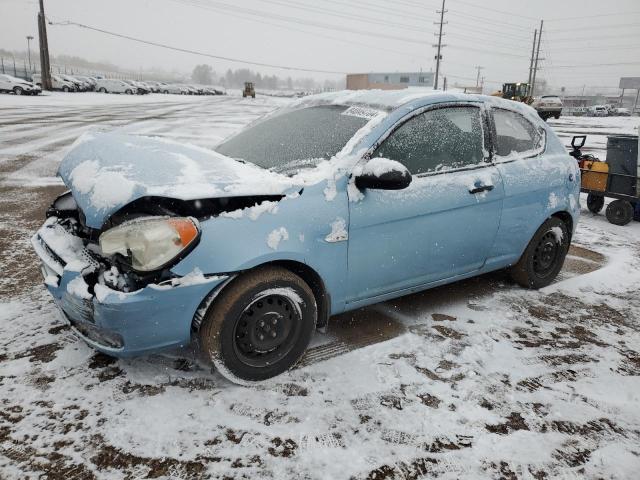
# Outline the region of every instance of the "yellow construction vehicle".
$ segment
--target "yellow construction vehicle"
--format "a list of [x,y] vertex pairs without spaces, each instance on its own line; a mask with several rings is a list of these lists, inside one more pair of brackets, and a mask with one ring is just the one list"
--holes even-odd
[[534,99],[529,95],[530,89],[529,83],[506,83],[502,85],[502,89],[492,93],[492,96],[497,96],[503,98],[525,103],[530,105]]

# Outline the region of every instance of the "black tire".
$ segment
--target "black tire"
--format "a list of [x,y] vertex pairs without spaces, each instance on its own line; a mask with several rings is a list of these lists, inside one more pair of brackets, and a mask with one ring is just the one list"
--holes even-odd
[[633,219],[634,213],[634,208],[632,204],[625,200],[614,200],[607,206],[606,213],[607,218],[610,223],[621,226],[627,225]]
[[561,270],[570,245],[569,231],[566,224],[560,219],[553,217],[547,220],[536,232],[519,261],[511,270],[511,276],[517,283],[524,287],[534,289],[542,288],[551,284]]
[[234,383],[246,384],[267,379],[283,373],[294,366],[306,350],[316,325],[317,309],[313,293],[309,287],[300,277],[281,267],[265,266],[248,272],[234,280],[219,294],[205,315],[199,334],[202,353],[216,368],[224,376]]
[[107,89],[103,87],[102,87],[98,89],[98,92],[101,93],[107,93]]
[[62,89],[63,92],[68,93],[70,91],[69,87],[65,86],[63,86]]
[[126,89],[125,92],[125,94],[130,95],[132,94],[132,90],[128,89]]
[[164,90],[163,93],[165,94],[169,94],[169,91],[168,90]]
[[560,115],[561,117],[560,113],[556,113],[554,116],[555,119],[560,119]]
[[16,95],[22,95],[24,94],[24,90],[21,87],[17,86],[15,87],[14,87],[13,91],[15,94]]
[[604,197],[599,195],[588,194],[587,199],[587,207],[590,212],[596,214],[600,212],[604,206]]

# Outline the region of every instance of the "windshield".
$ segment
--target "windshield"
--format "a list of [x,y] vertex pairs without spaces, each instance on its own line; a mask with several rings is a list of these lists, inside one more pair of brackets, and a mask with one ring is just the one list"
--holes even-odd
[[353,135],[370,120],[369,116],[350,114],[359,111],[351,107],[336,105],[325,105],[287,111],[264,120],[242,131],[217,147],[216,150],[223,155],[253,163],[261,167],[280,171],[293,167],[309,166],[321,159],[329,159],[341,150]]

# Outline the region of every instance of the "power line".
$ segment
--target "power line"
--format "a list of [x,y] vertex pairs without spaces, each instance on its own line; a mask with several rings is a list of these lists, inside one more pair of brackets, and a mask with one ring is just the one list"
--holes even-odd
[[249,9],[210,0],[205,3],[195,0],[170,0],[172,2],[212,11],[221,14],[230,15],[229,11],[254,16],[260,19],[268,18],[303,25],[338,31],[342,33],[347,32],[359,35],[373,37],[378,39],[383,38],[409,43],[424,45],[424,41],[405,37],[374,32],[370,30],[366,30],[342,27],[338,25],[331,24],[272,13],[260,10]]
[[356,15],[323,8],[302,5],[284,0],[260,0],[263,2],[269,4],[278,5],[321,14],[349,20],[353,20],[361,22],[386,26],[393,28],[399,28],[405,30],[424,32],[424,28],[418,25],[414,25],[389,21],[388,19],[383,19],[360,15]]
[[345,74],[347,72],[326,70],[321,70],[272,64],[252,61],[217,55],[197,51],[178,47],[174,47],[166,44],[145,40],[130,36],[109,31],[83,24],[67,20],[67,21],[50,24],[64,26],[69,25],[91,30],[112,36],[126,39],[140,43],[167,49],[216,59],[245,64],[294,71],[300,71],[316,73],[341,74]]
[[598,18],[616,16],[640,15],[640,11],[633,11],[631,12],[605,13],[605,14],[592,15],[576,17],[568,17],[554,18],[547,20],[550,22],[562,21],[567,20],[576,20],[583,19]]

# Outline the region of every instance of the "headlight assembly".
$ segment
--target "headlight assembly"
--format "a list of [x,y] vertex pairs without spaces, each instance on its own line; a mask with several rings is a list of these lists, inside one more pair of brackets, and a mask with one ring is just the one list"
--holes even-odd
[[188,248],[198,239],[200,233],[197,221],[191,218],[161,217],[147,217],[126,222],[101,234],[99,238],[100,247],[105,256],[119,254],[128,259],[132,268],[137,271],[146,272],[157,270],[172,261]]

